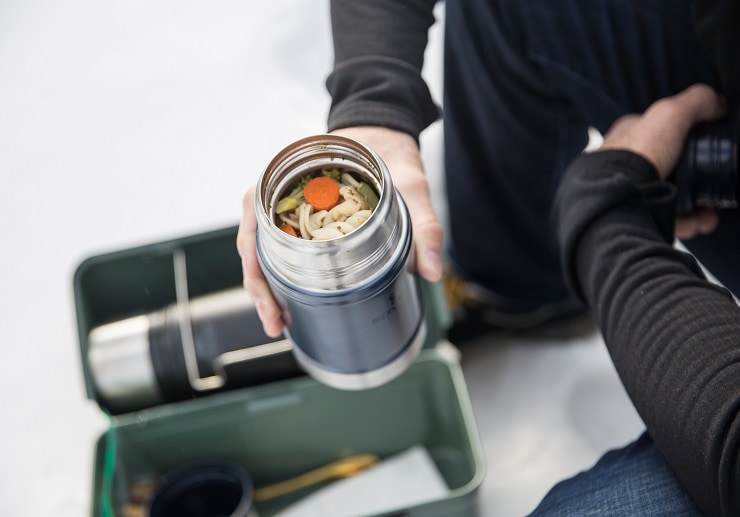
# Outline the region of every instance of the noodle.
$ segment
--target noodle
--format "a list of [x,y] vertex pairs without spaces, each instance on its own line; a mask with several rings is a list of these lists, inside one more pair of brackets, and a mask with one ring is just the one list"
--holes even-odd
[[[286,223],[295,229],[300,238],[311,240],[326,240],[341,237],[353,231],[362,225],[371,215],[378,200],[376,194],[366,183],[359,181],[349,173],[334,169],[321,171],[324,175],[333,179],[339,186],[340,199],[338,203],[328,210],[315,211],[313,206],[306,202],[303,192],[303,188],[312,175],[302,178],[290,194],[279,201],[277,209],[279,224]],[[366,195],[369,191],[373,195]]]

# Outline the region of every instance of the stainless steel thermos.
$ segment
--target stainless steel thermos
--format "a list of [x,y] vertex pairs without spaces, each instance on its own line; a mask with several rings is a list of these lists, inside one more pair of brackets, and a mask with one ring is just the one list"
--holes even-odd
[[[311,376],[328,385],[342,389],[364,389],[380,385],[399,375],[416,357],[426,337],[424,306],[419,279],[409,268],[412,245],[412,228],[405,203],[394,187],[387,167],[374,151],[354,140],[335,135],[318,135],[296,141],[277,154],[261,174],[256,191],[257,253],[260,264],[276,298],[282,307],[286,328],[297,361]],[[365,223],[344,236],[328,240],[308,240],[289,235],[278,227],[275,207],[278,202],[301,177],[319,170],[335,168],[347,171],[373,188],[378,195],[378,204]]]
[[[100,402],[113,414],[125,413],[170,402],[185,400],[211,392],[261,384],[304,374],[291,353],[292,344],[285,339],[271,339],[264,334],[253,301],[244,288],[240,286],[189,299],[185,297],[156,311],[110,322],[93,328],[89,334],[88,362]],[[181,255],[175,252],[176,266]]]

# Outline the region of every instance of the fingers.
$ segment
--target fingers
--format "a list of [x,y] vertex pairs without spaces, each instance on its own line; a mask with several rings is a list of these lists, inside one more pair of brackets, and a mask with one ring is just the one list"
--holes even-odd
[[[236,240],[237,251],[244,261],[244,258],[252,255],[256,257],[256,217],[254,211],[254,207],[255,187],[251,187],[244,195],[242,201],[242,212]],[[246,268],[243,273],[247,276]]]
[[646,127],[645,131],[654,131],[658,133],[667,133],[671,138],[683,141],[693,126],[699,123],[716,119],[725,113],[724,103],[714,90],[705,84],[696,84],[673,96],[658,100],[649,107],[642,119]]
[[428,183],[425,176],[417,173],[409,172],[396,186],[406,203],[411,216],[416,270],[422,277],[431,282],[439,281],[442,276],[441,252],[443,239],[443,228],[432,207]]
[[699,235],[704,235],[712,233],[716,229],[719,220],[718,215],[715,211],[706,209],[700,209],[695,213],[685,217],[677,217],[675,225],[675,233],[676,237],[682,240],[689,240]]
[[626,149],[641,155],[654,165],[662,179],[666,179],[676,166],[686,139],[692,127],[698,123],[716,119],[725,113],[724,101],[709,87],[701,83],[690,87],[676,95],[661,99],[652,104],[642,116],[628,115],[617,120],[604,137],[603,149]]
[[254,209],[254,199],[255,189],[251,188],[245,193],[242,203],[242,215],[237,235],[236,244],[241,259],[244,287],[253,300],[259,317],[262,322],[265,333],[270,337],[278,337],[283,331],[282,311],[274,298],[257,260],[256,245],[256,219]]
[[[685,90],[674,96],[664,100],[673,102],[688,115],[689,127],[699,123],[718,119],[726,113],[726,106],[724,101],[710,86],[703,84],[695,84]],[[659,101],[654,105],[659,105],[663,103]]]
[[414,138],[403,132],[381,127],[366,126],[341,129],[334,132],[363,143],[375,151],[387,165],[396,188],[404,199],[411,217],[414,245],[414,268],[425,279],[432,282],[440,280],[442,275],[441,253],[443,240],[443,228],[433,208],[427,179],[423,169],[419,148]]
[[[641,131],[642,135],[648,134],[655,135],[652,145],[656,151],[652,156],[662,178],[667,178],[675,167],[686,139],[693,126],[699,123],[716,119],[724,113],[724,104],[719,96],[708,86],[701,84],[697,84],[672,97],[659,100],[650,107],[641,121],[644,126]],[[647,140],[646,145],[651,145],[651,141]]]
[[[601,149],[624,149],[641,155],[654,165],[661,179],[667,179],[676,167],[689,133],[696,124],[718,119],[726,113],[726,107],[723,99],[709,86],[702,84],[696,84],[673,96],[661,99],[652,104],[643,115],[626,115],[617,120],[605,135]],[[686,217],[677,218],[675,226],[676,238],[689,239],[701,234],[708,234],[714,231],[718,223],[718,215],[712,210],[700,210]]]

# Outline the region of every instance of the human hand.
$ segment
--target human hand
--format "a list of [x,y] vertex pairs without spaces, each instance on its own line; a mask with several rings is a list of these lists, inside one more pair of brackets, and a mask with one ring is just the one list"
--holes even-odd
[[413,231],[413,248],[412,265],[421,276],[431,282],[440,281],[442,274],[441,252],[443,236],[443,228],[433,209],[428,181],[424,171],[419,148],[413,137],[406,133],[388,128],[373,126],[362,126],[336,130],[333,133],[359,141],[377,153],[388,167],[395,187],[401,194],[409,210]]
[[275,299],[259,264],[256,249],[256,217],[254,204],[255,200],[256,185],[247,190],[242,199],[242,214],[237,235],[236,243],[238,252],[241,258],[243,278],[243,286],[254,301],[257,314],[262,322],[265,333],[270,337],[278,337],[281,333],[284,326],[280,307]]
[[[676,95],[658,100],[654,103],[641,115],[626,115],[617,120],[605,135],[600,150],[619,149],[631,151],[642,156],[654,165],[661,179],[668,179],[678,163],[686,139],[692,127],[698,123],[717,119],[725,114],[725,106],[723,101],[708,85],[696,84]],[[713,232],[718,222],[718,216],[713,210],[701,209],[692,215],[676,218],[675,235],[680,239],[689,239],[699,234],[707,234]]]
[[[394,184],[404,198],[409,210],[413,228],[413,255],[411,262],[421,276],[430,281],[437,281],[442,277],[441,252],[443,233],[442,226],[433,211],[428,183],[424,173],[418,146],[411,136],[402,132],[382,127],[364,126],[338,130],[333,133],[354,139],[368,146],[380,156],[389,168]],[[244,195],[242,203],[242,215],[237,236],[237,248],[242,260],[243,282],[245,288],[254,301],[257,312],[266,334],[271,337],[278,337],[284,328],[281,309],[271,291],[257,260],[256,247],[256,221],[254,201],[256,187],[252,187]]]

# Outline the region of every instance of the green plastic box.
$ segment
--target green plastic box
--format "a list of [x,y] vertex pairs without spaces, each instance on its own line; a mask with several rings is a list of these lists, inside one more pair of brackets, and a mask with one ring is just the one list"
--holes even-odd
[[[112,416],[110,429],[100,437],[96,445],[90,515],[116,515],[129,489],[143,479],[154,479],[175,468],[203,460],[226,460],[244,467],[257,487],[282,481],[355,453],[373,453],[384,459],[416,445],[424,446],[450,489],[447,497],[410,508],[401,508],[382,515],[431,517],[478,516],[477,492],[484,475],[483,455],[461,368],[455,356],[439,345],[450,320],[439,285],[424,283],[429,337],[419,357],[403,375],[380,387],[361,391],[342,391],[327,387],[304,375],[265,384],[223,391],[197,398]],[[173,254],[184,253],[188,264],[188,289],[191,297],[241,285],[241,265],[235,250],[236,226],[223,229],[90,257],[77,267],[74,284],[82,364],[88,397],[99,401],[87,360],[88,333],[96,325],[156,310],[176,301]],[[255,505],[260,517],[270,516],[323,485],[318,485]]]

